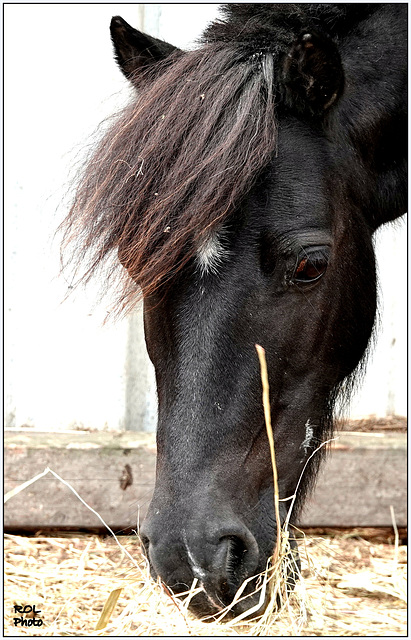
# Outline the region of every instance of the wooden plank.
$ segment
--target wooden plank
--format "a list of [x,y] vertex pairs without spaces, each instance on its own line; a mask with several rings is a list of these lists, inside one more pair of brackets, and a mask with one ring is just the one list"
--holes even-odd
[[[154,488],[155,470],[155,437],[151,434],[124,432],[78,432],[47,433],[19,432],[5,432],[5,489],[6,493],[49,467],[69,483],[115,532],[136,529],[138,521],[144,517]],[[397,526],[407,526],[406,503],[406,435],[402,433],[344,433],[332,444],[332,450],[322,468],[314,494],[308,501],[299,524],[306,527],[387,526],[392,525],[390,507],[393,505]],[[4,509],[4,525],[6,530],[71,529],[101,528],[101,523],[97,516],[90,512],[67,487],[48,474],[8,501]]]
[[407,526],[407,442],[405,433],[364,433],[341,433],[339,439],[334,442],[330,453],[320,471],[317,484],[312,496],[308,499],[301,518],[301,524],[308,527],[323,526],[348,527],[392,526],[390,505],[394,510],[395,519],[398,526]]
[[[78,493],[103,519],[115,532],[136,527],[142,511],[144,515],[152,494],[154,485],[156,448],[153,435],[129,432],[121,433],[82,432],[46,434],[20,433],[6,434],[5,453],[5,493],[49,467],[69,483]],[[101,528],[101,521],[80,502],[69,489],[49,473],[6,503],[4,510],[4,524],[6,529],[28,529],[67,528],[76,529]]]

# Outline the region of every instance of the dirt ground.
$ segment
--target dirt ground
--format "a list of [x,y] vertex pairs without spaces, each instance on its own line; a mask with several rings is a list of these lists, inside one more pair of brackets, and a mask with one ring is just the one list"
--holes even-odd
[[[112,538],[89,535],[67,535],[63,537],[28,537],[6,534],[5,539],[5,636],[31,635],[36,636],[156,636],[169,635],[242,636],[263,635],[288,636],[406,636],[406,546],[402,544],[404,531],[395,539],[393,532],[374,530],[352,530],[348,531],[308,532],[300,542],[300,554],[302,558],[302,578],[287,604],[280,613],[274,614],[263,630],[252,624],[208,623],[195,620],[179,602],[173,601],[163,589],[149,580],[136,538],[129,536],[120,537],[121,549]],[[95,630],[104,606],[111,592],[117,589],[113,596],[118,597],[107,625],[100,631]]]

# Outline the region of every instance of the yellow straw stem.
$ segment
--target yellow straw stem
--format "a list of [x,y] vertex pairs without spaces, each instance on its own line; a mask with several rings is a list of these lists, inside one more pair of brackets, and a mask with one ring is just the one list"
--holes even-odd
[[281,536],[281,525],[279,509],[279,499],[278,480],[275,453],[275,448],[271,420],[268,374],[264,347],[257,344],[255,344],[260,364],[262,387],[262,396],[265,420],[266,428],[270,449],[273,474],[274,492],[274,506],[277,529],[277,537],[276,546],[273,555],[273,566],[279,555]]
[[110,619],[111,615],[114,610],[122,590],[122,588],[117,588],[111,592],[104,606],[98,622],[95,628],[96,631],[104,629],[107,625]]

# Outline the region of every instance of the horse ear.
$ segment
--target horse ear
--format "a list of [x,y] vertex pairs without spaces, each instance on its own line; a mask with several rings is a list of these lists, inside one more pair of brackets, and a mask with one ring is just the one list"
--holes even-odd
[[114,46],[115,58],[125,76],[131,80],[138,78],[138,73],[146,70],[153,66],[158,62],[165,59],[172,53],[178,49],[172,45],[145,34],[133,28],[124,20],[120,16],[112,17],[110,28],[111,38]]
[[299,112],[310,112],[316,114],[321,114],[331,106],[339,96],[343,88],[344,78],[341,60],[337,47],[333,41],[326,36],[310,31],[302,34],[294,43],[284,61],[282,73],[282,82],[284,90],[285,104]]

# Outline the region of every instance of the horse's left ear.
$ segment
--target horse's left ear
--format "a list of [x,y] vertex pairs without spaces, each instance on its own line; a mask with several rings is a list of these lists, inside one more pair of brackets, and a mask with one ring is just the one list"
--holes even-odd
[[330,107],[338,98],[343,88],[344,78],[340,55],[334,42],[326,36],[310,31],[301,34],[291,48],[284,60],[282,72],[282,81],[285,103],[299,113],[308,112],[319,115]]
[[137,80],[139,72],[143,72],[152,67],[158,62],[165,59],[172,53],[178,49],[172,45],[145,34],[133,28],[124,20],[118,16],[112,18],[110,26],[111,38],[114,46],[115,56],[116,60],[125,76],[131,80]]

